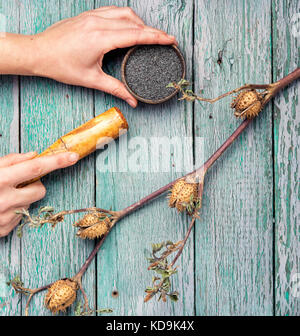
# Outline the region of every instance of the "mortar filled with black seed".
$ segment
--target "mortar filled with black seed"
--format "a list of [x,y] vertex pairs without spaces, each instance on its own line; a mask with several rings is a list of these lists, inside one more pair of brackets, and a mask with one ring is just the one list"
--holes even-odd
[[174,88],[167,88],[168,83],[178,82],[185,77],[185,61],[179,49],[174,45],[170,46],[156,45],[141,45],[132,48],[129,50],[124,58],[122,65],[122,79],[127,89],[137,100],[151,104],[156,104],[164,102],[175,96],[178,91]]

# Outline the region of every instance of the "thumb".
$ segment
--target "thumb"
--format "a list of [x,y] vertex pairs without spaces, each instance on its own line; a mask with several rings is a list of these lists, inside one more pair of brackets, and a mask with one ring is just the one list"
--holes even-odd
[[137,101],[127,90],[125,86],[122,82],[115,78],[103,72],[100,75],[99,79],[99,83],[96,84],[95,87],[97,89],[113,95],[120,98],[124,100],[131,106],[134,108],[137,106]]

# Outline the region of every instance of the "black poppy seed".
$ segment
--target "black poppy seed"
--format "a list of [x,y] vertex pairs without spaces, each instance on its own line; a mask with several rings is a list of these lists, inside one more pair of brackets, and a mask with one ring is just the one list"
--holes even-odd
[[170,46],[150,45],[152,46],[140,46],[129,56],[125,69],[125,75],[127,84],[135,94],[145,99],[155,101],[168,97],[176,89],[165,87],[172,82],[177,82],[182,78],[183,72],[183,67],[180,59],[174,49]]

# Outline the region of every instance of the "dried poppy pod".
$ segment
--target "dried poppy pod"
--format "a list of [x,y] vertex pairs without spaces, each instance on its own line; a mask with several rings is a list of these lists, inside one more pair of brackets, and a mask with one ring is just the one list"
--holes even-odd
[[171,189],[171,193],[169,197],[169,205],[172,209],[174,207],[180,212],[182,212],[186,210],[187,210],[190,214],[194,203],[197,199],[198,195],[198,184],[196,183],[188,183],[185,179],[181,179],[175,183],[172,187]]
[[45,305],[47,309],[51,310],[52,313],[56,313],[60,311],[64,311],[68,307],[73,304],[76,298],[76,294],[78,289],[78,286],[76,282],[70,279],[62,279],[57,281],[49,288],[45,298]]
[[262,97],[256,90],[252,89],[250,90],[245,90],[239,93],[237,97],[232,101],[231,107],[235,109],[235,116],[238,117],[251,119],[255,117],[259,114],[262,109]]
[[89,239],[95,239],[100,237],[107,233],[110,229],[111,220],[108,216],[107,218],[107,214],[98,212],[94,212],[92,213],[88,213],[80,220],[73,225],[80,228],[76,234],[80,238],[84,239],[88,238]]

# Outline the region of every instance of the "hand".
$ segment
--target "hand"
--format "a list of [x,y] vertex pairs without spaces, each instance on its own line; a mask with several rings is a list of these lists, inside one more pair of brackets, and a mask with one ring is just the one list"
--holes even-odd
[[33,36],[35,46],[32,50],[37,54],[39,59],[35,67],[35,75],[47,77],[69,84],[78,85],[101,90],[116,96],[125,100],[134,108],[137,104],[136,99],[128,92],[123,84],[118,80],[104,73],[102,69],[102,61],[105,54],[113,49],[129,47],[138,44],[172,44],[176,43],[175,38],[160,30],[145,25],[143,21],[129,8],[122,8],[114,6],[109,6],[85,12],[75,17],[63,20],[53,25],[41,33]]
[[46,190],[42,183],[39,181],[22,188],[17,188],[15,187],[21,183],[48,173],[57,169],[64,168],[74,164],[78,161],[78,154],[74,153],[62,153],[55,155],[38,158],[34,158],[37,154],[34,152],[31,153],[23,154],[11,154],[0,158],[0,238],[8,235],[21,220],[21,215],[17,215],[14,211],[29,208],[30,204],[44,198]]

